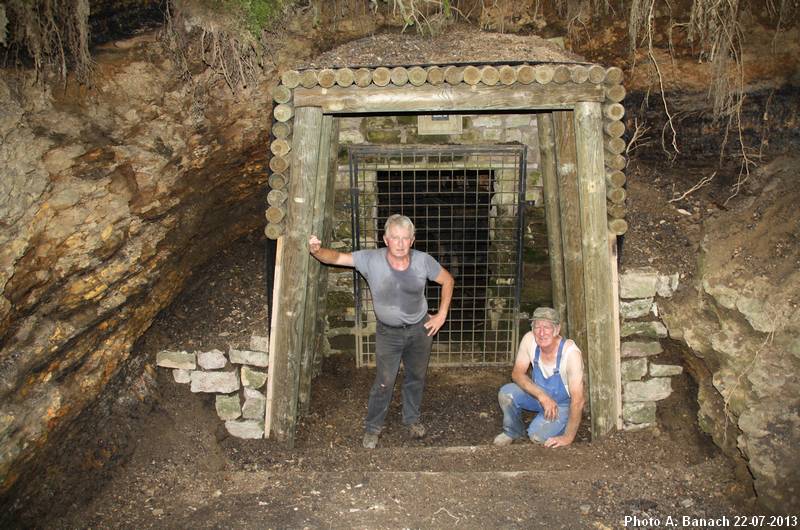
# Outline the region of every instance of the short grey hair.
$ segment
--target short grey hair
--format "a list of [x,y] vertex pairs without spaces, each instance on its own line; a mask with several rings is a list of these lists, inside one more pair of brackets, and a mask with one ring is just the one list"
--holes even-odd
[[384,228],[384,234],[388,233],[390,227],[395,225],[410,230],[412,236],[414,236],[415,228],[413,223],[410,218],[404,215],[400,214],[393,214],[387,218]]

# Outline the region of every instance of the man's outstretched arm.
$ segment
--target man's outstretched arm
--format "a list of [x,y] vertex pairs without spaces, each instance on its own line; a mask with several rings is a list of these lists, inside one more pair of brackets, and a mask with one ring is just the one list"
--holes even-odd
[[353,267],[354,265],[353,257],[351,253],[343,253],[327,248],[321,247],[321,242],[316,236],[312,234],[309,239],[309,253],[322,263],[329,265],[333,265],[347,267]]

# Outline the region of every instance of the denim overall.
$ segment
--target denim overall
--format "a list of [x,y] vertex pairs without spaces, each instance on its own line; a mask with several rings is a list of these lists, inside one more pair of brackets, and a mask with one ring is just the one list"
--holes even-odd
[[528,427],[527,434],[534,442],[542,443],[551,437],[560,435],[564,432],[568,421],[571,398],[561,378],[560,371],[563,350],[566,340],[562,338],[559,345],[554,372],[549,378],[545,378],[539,366],[540,352],[538,344],[535,348],[532,374],[534,383],[544,390],[556,403],[558,407],[558,416],[552,420],[547,420],[544,415],[544,410],[539,401],[514,383],[504,384],[499,393],[499,402],[504,415],[503,422],[503,431],[512,438],[517,439],[522,437],[524,427],[521,416],[522,410],[538,412]]

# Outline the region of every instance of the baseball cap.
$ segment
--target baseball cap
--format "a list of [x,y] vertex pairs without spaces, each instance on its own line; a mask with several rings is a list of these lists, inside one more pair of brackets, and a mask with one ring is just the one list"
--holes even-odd
[[533,313],[532,321],[540,320],[544,320],[549,321],[555,325],[560,325],[560,318],[559,314],[555,309],[548,307],[537,307]]

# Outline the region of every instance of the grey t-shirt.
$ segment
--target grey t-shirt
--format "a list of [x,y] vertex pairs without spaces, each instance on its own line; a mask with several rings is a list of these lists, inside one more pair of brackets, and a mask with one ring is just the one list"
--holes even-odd
[[428,309],[424,293],[427,280],[435,280],[441,270],[441,265],[429,254],[411,249],[409,267],[403,271],[394,270],[389,264],[387,258],[388,248],[381,248],[356,251],[352,253],[355,268],[368,282],[372,296],[374,309],[378,320],[390,326],[416,323],[422,320]]

